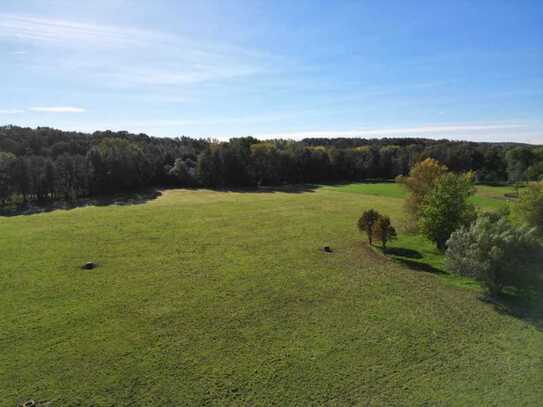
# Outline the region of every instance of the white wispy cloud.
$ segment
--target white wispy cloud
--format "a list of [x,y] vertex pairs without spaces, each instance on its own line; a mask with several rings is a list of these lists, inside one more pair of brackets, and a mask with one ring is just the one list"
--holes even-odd
[[122,29],[115,27],[63,20],[37,17],[25,15],[0,13],[0,36],[5,37],[14,37],[23,40],[77,45],[78,46],[92,44],[103,46],[128,45],[137,45],[151,40],[150,32],[144,30],[125,28]]
[[418,137],[433,136],[433,138],[440,137],[449,137],[456,138],[459,136],[464,136],[468,138],[479,135],[499,134],[500,135],[524,131],[531,129],[530,125],[519,123],[510,123],[498,124],[461,124],[431,125],[414,127],[396,128],[367,128],[348,130],[300,131],[276,133],[259,134],[255,136],[262,139],[272,139],[283,138],[292,139],[315,138],[328,138],[341,137],[348,138],[359,137],[363,138],[396,137]]
[[14,114],[23,113],[24,111],[25,110],[17,109],[0,109],[0,114]]
[[244,77],[267,72],[275,66],[279,66],[279,58],[263,52],[243,48],[228,44],[202,42],[188,36],[181,36],[158,31],[129,27],[101,25],[68,20],[47,18],[25,15],[0,13],[0,38],[8,38],[42,47],[53,47],[71,50],[62,60],[46,61],[37,61],[36,69],[47,70],[53,74],[61,70],[79,76],[91,76],[102,85],[119,86],[141,86],[182,85]]
[[106,72],[98,75],[106,77],[113,81],[116,85],[123,86],[140,85],[161,86],[168,85],[177,86],[195,84],[208,81],[215,81],[239,78],[258,73],[259,69],[255,67],[239,65],[234,67],[230,66],[219,67],[211,64],[209,65],[171,70],[163,69],[149,69],[145,67],[123,68],[116,72]]
[[48,107],[31,107],[30,110],[36,112],[58,113],[81,113],[86,111],[86,109],[78,107],[64,106],[52,106]]

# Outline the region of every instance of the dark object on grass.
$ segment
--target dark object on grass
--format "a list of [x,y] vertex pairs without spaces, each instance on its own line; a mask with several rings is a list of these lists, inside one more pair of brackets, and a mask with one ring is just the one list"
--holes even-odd
[[330,246],[326,246],[323,248],[324,252],[331,253],[332,253],[332,250]]
[[19,406],[24,407],[36,407],[37,405],[35,401],[31,399],[20,404]]
[[97,267],[97,264],[93,262],[87,262],[81,267],[86,270],[91,270]]

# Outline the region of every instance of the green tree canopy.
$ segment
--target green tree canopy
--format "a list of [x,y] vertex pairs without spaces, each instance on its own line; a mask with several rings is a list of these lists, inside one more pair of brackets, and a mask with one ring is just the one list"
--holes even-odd
[[9,197],[12,191],[11,180],[11,168],[16,159],[14,154],[2,152],[0,150],[0,204],[4,204]]
[[401,176],[397,178],[397,182],[401,183],[407,188],[410,193],[406,201],[406,207],[410,222],[409,226],[415,229],[419,217],[422,205],[426,197],[435,186],[440,176],[447,172],[447,167],[439,163],[439,161],[428,158],[413,166],[408,177]]
[[440,250],[444,250],[447,241],[453,232],[463,226],[467,226],[475,219],[476,215],[475,208],[469,201],[470,196],[475,192],[473,173],[457,174],[451,173],[447,173],[439,177],[434,188],[428,194],[423,201],[420,212],[418,225],[422,233],[435,243]]
[[521,192],[518,201],[513,206],[513,217],[517,222],[525,224],[531,227],[536,227],[539,233],[543,233],[543,181],[538,182],[533,182],[528,184],[528,187]]

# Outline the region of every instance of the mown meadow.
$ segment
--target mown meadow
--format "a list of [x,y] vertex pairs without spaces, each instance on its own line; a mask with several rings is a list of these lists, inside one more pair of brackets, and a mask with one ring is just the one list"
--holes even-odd
[[[323,405],[538,405],[543,398],[543,331],[539,314],[519,315],[482,300],[479,285],[468,279],[445,274],[442,255],[423,237],[403,233],[405,191],[397,184],[348,184],[253,191],[166,190],[157,198],[138,205],[91,206],[24,216],[0,217],[0,405],[11,406],[27,398],[59,405]],[[369,247],[356,228],[356,219],[368,207],[390,216],[400,234],[385,253]],[[506,206],[507,188],[479,187],[474,202],[484,211]],[[88,260],[99,263],[95,270],[83,270],[79,267]],[[324,245],[332,247],[332,254],[321,251]]]

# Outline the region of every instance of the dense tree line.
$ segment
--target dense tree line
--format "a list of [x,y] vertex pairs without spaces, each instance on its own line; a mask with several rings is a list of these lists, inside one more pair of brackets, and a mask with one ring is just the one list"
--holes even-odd
[[7,126],[0,128],[0,203],[5,203],[12,199],[33,200],[64,199],[126,191],[148,186],[179,186],[238,187],[336,181],[361,181],[371,179],[391,179],[399,175],[406,175],[414,164],[426,158],[437,159],[453,171],[474,171],[479,182],[503,183],[542,179],[543,173],[543,148],[534,146],[460,142],[422,139],[308,139],[297,142],[286,140],[260,141],[251,137],[234,138],[227,142],[185,138],[156,138],[145,135],[106,131],[89,134],[63,131],[49,128],[26,128]]

